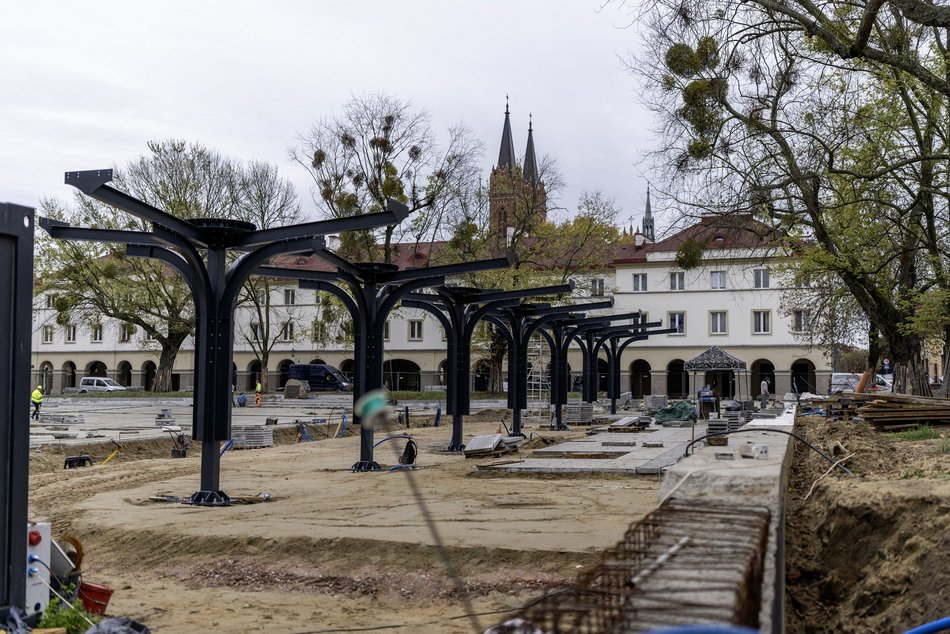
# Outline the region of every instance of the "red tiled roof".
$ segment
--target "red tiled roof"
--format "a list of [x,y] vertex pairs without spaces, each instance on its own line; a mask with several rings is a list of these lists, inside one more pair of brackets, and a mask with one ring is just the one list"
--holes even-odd
[[621,245],[612,264],[639,263],[646,262],[649,254],[675,252],[685,243],[690,240],[696,241],[708,250],[745,249],[764,248],[776,245],[781,236],[777,232],[748,214],[736,214],[732,215],[703,215],[699,222],[655,243],[638,246],[631,244]]

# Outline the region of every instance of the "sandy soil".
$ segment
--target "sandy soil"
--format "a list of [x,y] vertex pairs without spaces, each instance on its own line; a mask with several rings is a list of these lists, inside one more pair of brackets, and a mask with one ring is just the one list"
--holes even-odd
[[[86,547],[85,578],[115,587],[110,613],[131,615],[159,632],[321,632],[356,627],[385,627],[387,631],[471,632],[503,619],[503,612],[572,581],[578,568],[592,563],[601,549],[616,542],[625,528],[656,506],[658,479],[623,476],[493,476],[473,472],[476,461],[439,451],[450,433],[446,427],[411,430],[420,447],[419,469],[409,476],[406,472],[354,474],[348,470],[358,455],[358,437],[228,453],[222,461],[222,486],[229,495],[251,498],[268,492],[271,501],[213,509],[148,500],[155,492],[187,497],[197,488],[199,462],[195,455],[183,460],[166,459],[170,443],[156,440],[129,444],[110,464],[63,472],[61,451],[51,448],[32,454],[30,516],[52,520],[55,534],[76,534]],[[403,442],[393,441],[376,448],[380,463],[395,464]],[[497,422],[469,422],[466,433],[494,433]],[[89,449],[98,460],[109,452],[103,447]],[[415,498],[410,483],[418,485],[422,502]],[[544,437],[579,435],[543,432]],[[285,442],[293,436],[289,429],[280,435]]]
[[943,438],[923,441],[901,441],[861,423],[830,422],[820,417],[801,419],[799,427],[811,441],[829,449],[837,440],[853,458],[846,463],[858,476],[830,475],[811,487],[829,465],[800,445],[796,451],[788,497],[786,547],[788,633],[809,632],[898,633],[947,615],[950,608],[950,428],[938,426]]

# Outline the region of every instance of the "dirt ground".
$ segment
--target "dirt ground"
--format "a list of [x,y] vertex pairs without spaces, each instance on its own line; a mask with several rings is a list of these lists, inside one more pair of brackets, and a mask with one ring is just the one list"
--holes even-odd
[[[31,453],[31,517],[51,520],[55,535],[71,534],[83,541],[85,579],[114,587],[109,613],[131,615],[158,632],[329,632],[352,628],[375,628],[396,632],[480,632],[526,601],[563,586],[621,536],[626,527],[656,506],[659,479],[627,476],[524,476],[475,474],[475,461],[439,451],[448,440],[449,427],[412,429],[420,451],[417,471],[352,474],[348,468],[359,457],[358,436],[227,453],[222,460],[222,488],[230,495],[253,499],[266,492],[270,501],[222,508],[200,508],[148,499],[156,493],[187,497],[197,488],[199,467],[196,447],[185,460],[168,459],[170,442],[154,440],[129,443],[109,465],[99,464],[110,447],[87,446],[97,465],[64,472],[60,448],[50,447]],[[395,465],[404,442],[395,440],[376,448],[378,462]],[[497,422],[468,422],[465,434],[496,432]],[[542,432],[543,437],[567,438],[584,432]],[[292,443],[293,430],[283,430],[279,441]],[[422,502],[415,497],[411,484],[417,485]]]
[[950,614],[950,426],[936,427],[943,438],[920,441],[899,440],[862,423],[829,421],[818,417],[801,418],[799,427],[811,442],[829,450],[837,440],[853,458],[844,463],[857,475],[853,478],[835,473],[812,485],[830,466],[799,442],[792,467],[786,523],[787,631],[793,634],[801,632],[897,633]]

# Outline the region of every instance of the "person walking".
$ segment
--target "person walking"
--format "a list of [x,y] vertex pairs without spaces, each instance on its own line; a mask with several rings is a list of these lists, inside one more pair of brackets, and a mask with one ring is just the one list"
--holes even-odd
[[767,377],[764,377],[760,385],[760,409],[765,409],[767,405],[770,396],[769,391],[769,382]]
[[40,420],[40,411],[43,399],[43,387],[39,384],[32,393],[31,396],[31,401],[34,408],[30,418],[33,420]]
[[257,408],[261,407],[262,393],[262,386],[259,380],[256,382],[255,393],[255,402]]

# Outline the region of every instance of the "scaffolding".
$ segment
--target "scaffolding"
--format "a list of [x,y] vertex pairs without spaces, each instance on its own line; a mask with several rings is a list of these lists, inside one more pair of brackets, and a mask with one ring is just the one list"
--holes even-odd
[[529,371],[527,379],[528,395],[527,407],[530,412],[529,419],[533,422],[543,425],[550,423],[551,405],[550,401],[551,391],[551,379],[547,371],[550,361],[550,357],[545,355],[547,344],[541,335],[537,333],[532,337],[528,352]]

